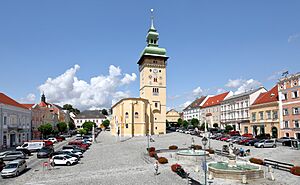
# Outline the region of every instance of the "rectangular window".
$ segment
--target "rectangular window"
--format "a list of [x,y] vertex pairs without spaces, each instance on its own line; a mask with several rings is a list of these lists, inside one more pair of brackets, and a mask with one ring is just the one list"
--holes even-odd
[[155,108],[159,107],[158,106],[158,103],[156,101],[155,103]]
[[278,119],[278,111],[273,111],[273,119]]
[[248,133],[248,127],[246,125],[244,128],[244,133]]
[[299,95],[298,91],[293,91],[292,94],[292,98],[298,98],[299,96]]
[[259,112],[260,117],[260,121],[261,120],[265,119],[263,117],[263,112]]
[[284,126],[285,128],[289,128],[289,121],[284,121]]
[[267,111],[266,114],[267,112],[267,119],[271,119],[271,111]]
[[4,118],[3,124],[6,125],[7,123],[7,117],[5,115]]
[[128,124],[124,125],[127,127],[125,128],[128,128]]
[[295,128],[299,128],[299,120],[295,120],[294,122],[295,126]]
[[299,113],[299,108],[293,108],[293,114],[298,115]]
[[283,93],[283,100],[287,100],[288,98],[287,93]]
[[256,119],[256,113],[252,113],[252,121],[255,121]]
[[283,109],[283,114],[284,116],[288,115],[288,109]]
[[159,93],[159,88],[153,88],[153,95],[156,95],[156,97]]

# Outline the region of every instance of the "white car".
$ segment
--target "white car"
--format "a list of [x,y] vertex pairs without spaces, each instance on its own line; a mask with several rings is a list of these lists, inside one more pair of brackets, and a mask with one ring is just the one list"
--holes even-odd
[[68,151],[72,152],[72,153],[77,155],[81,157],[83,157],[83,153],[79,151],[72,149],[63,149],[63,151]]
[[72,157],[68,155],[64,155],[62,154],[60,155],[56,155],[51,158],[50,162],[53,166],[58,165],[66,165],[68,166],[78,163],[78,159],[76,157]]
[[23,172],[27,167],[26,161],[23,159],[19,159],[12,161],[7,164],[4,168],[1,173],[1,175],[3,178],[13,176],[18,177],[16,176],[20,176],[18,175]]
[[57,139],[55,138],[49,138],[47,139],[53,143],[57,143]]

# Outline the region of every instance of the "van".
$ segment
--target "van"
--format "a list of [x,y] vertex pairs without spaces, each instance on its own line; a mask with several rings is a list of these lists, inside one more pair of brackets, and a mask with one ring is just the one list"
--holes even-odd
[[23,148],[27,149],[32,152],[34,151],[38,151],[39,150],[45,146],[45,142],[26,142],[22,145],[17,147],[17,149],[19,149]]

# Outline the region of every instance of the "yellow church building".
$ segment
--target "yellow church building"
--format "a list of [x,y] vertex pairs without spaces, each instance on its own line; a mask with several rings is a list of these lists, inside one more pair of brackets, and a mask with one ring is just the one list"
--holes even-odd
[[140,98],[128,98],[122,99],[114,105],[112,107],[111,131],[112,135],[127,136],[144,136],[148,134],[166,134],[166,69],[168,56],[166,54],[166,49],[160,48],[158,44],[159,34],[154,26],[153,20],[153,16],[151,16],[151,25],[147,35],[147,45],[144,49],[137,63],[139,65],[140,79]]

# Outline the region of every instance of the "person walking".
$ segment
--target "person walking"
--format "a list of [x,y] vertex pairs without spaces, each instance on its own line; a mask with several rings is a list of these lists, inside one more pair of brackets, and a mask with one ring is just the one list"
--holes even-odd
[[158,161],[157,160],[154,164],[155,174],[156,175],[160,174],[158,172]]

